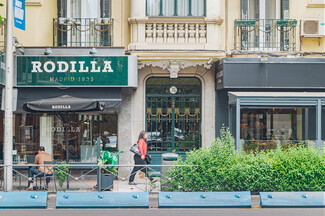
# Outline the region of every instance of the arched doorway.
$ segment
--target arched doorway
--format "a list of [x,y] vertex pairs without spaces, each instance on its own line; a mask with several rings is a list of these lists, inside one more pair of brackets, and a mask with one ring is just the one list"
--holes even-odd
[[185,157],[185,153],[193,149],[201,147],[201,84],[199,79],[195,78],[181,78],[175,79],[154,77],[148,79],[146,83],[146,130],[148,133],[148,149],[149,153],[152,157],[152,164],[160,164],[161,160],[161,154],[168,152],[175,152]]

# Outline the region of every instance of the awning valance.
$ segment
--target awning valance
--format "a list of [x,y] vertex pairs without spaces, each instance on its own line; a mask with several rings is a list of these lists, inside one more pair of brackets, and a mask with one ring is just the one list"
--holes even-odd
[[19,112],[26,102],[41,100],[58,97],[65,95],[68,95],[72,97],[88,99],[95,101],[98,101],[105,104],[105,110],[116,109],[120,106],[122,99],[121,92],[121,88],[61,88],[63,89],[57,88],[43,88],[37,87],[39,88],[18,88],[18,93],[17,108]]
[[298,105],[305,106],[316,106],[319,99],[324,106],[325,104],[325,92],[228,92],[229,100],[229,104],[234,105],[236,104],[236,100],[239,99],[241,105],[258,106],[300,106]]
[[317,58],[310,59],[305,58],[232,58],[225,58],[217,64],[216,73],[216,90],[227,89],[237,89],[241,91],[243,89],[304,89],[325,89],[325,59]]

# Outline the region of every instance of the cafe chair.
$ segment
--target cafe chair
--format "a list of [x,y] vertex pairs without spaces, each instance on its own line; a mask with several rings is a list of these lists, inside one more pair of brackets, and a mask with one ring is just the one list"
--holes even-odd
[[48,171],[45,173],[39,174],[41,175],[36,176],[36,189],[38,188],[37,184],[38,180],[37,182],[38,179],[40,184],[40,190],[42,185],[42,180],[44,183],[44,191],[45,191],[47,187],[48,189],[48,185],[50,182],[51,177],[53,177],[54,184],[55,188],[55,191],[57,191],[56,181],[55,170],[56,161],[44,161],[44,165],[52,165],[50,166],[44,166],[48,168]]

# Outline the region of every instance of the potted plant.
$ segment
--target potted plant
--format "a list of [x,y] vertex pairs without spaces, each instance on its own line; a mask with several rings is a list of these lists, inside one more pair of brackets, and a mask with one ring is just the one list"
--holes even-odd
[[98,160],[98,165],[100,166],[100,170],[98,178],[100,181],[99,187],[100,191],[107,190],[111,190],[113,189],[113,185],[114,175],[117,175],[117,168],[113,165],[116,165],[118,162],[118,155],[122,152],[116,153],[112,153],[108,151],[104,151]]
[[59,185],[60,189],[64,191],[63,186],[63,184],[67,181],[68,173],[70,168],[66,162],[64,161],[62,161],[61,165],[67,165],[65,166],[60,166],[56,167],[55,172],[56,177]]

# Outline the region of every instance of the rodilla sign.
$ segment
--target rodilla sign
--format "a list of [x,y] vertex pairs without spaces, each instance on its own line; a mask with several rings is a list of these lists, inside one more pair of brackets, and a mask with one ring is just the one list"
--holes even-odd
[[17,86],[65,86],[69,87],[78,86],[101,86],[124,87],[137,87],[137,60],[135,56],[17,56]]

